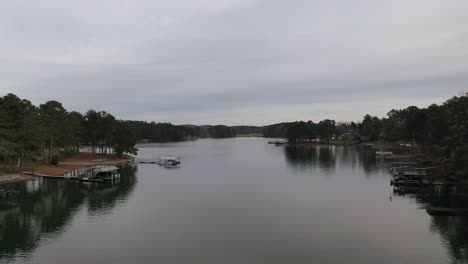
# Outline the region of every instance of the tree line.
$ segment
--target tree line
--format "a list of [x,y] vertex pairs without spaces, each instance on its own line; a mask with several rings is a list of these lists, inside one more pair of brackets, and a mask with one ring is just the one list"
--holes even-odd
[[33,160],[42,157],[46,163],[58,163],[59,153],[64,154],[76,152],[83,146],[90,146],[92,151],[107,154],[113,153],[120,156],[124,154],[136,154],[137,150],[135,146],[136,139],[133,132],[126,122],[117,119],[108,112],[91,110],[83,114],[74,111],[68,112],[60,102],[52,101],[36,106],[26,99],[22,99],[13,94],[8,94],[0,98],[0,157],[5,165],[12,164],[21,165],[24,160]]
[[296,142],[316,140],[321,140],[326,142],[330,142],[332,138],[344,136],[354,139],[355,133],[349,133],[353,131],[357,131],[357,124],[353,122],[337,122],[328,118],[317,123],[310,121],[301,121],[280,123],[266,126],[261,130],[264,137],[277,138],[286,138],[291,142]]
[[303,141],[307,141],[319,139],[330,143],[334,135],[336,127],[336,123],[334,120],[326,119],[316,123],[312,121],[303,122],[305,121],[294,122],[289,124],[286,131],[286,138],[292,143]]
[[75,111],[67,111],[60,102],[52,101],[36,106],[26,99],[22,99],[13,94],[8,94],[0,98],[0,159],[5,165],[12,164],[21,165],[24,160],[34,160],[42,157],[45,162],[57,164],[59,156],[69,156],[77,152],[84,146],[89,146],[92,153],[115,154],[120,156],[124,154],[136,154],[138,150],[135,146],[138,141],[159,142],[188,140],[198,138],[223,138],[236,136],[235,129],[224,125],[209,126],[175,125],[168,123],[117,120],[112,114],[105,111],[90,110],[83,114]]
[[419,108],[415,106],[411,106],[404,109],[393,109],[387,113],[387,117],[381,118],[367,114],[360,123],[337,123],[333,120],[323,120],[318,123],[301,121],[277,124],[265,127],[263,131],[266,136],[287,138],[291,142],[315,140],[319,139],[324,142],[330,142],[332,138],[345,138],[362,142],[373,142],[378,140],[403,144],[411,146],[418,151],[426,153],[438,158],[444,159],[458,170],[468,170],[468,96],[458,96],[450,99],[440,105],[433,104],[426,108]]
[[137,141],[142,142],[170,142],[190,140],[200,138],[223,138],[234,137],[236,136],[236,132],[234,128],[222,125],[211,126],[207,125],[203,126],[187,125],[174,125],[170,123],[162,123],[139,121],[125,121],[135,134]]
[[409,144],[423,152],[430,154],[436,157],[444,158],[457,168],[462,169],[468,168],[468,96],[460,96],[451,98],[440,105],[433,104],[426,108],[419,108],[415,106],[411,106],[407,108],[398,110],[394,109],[388,112],[387,117],[383,118],[367,115],[359,125],[359,134],[370,141],[383,140],[393,142],[400,142]]
[[12,93],[0,98],[0,157],[6,165],[16,161],[20,165],[23,160],[41,156],[49,163],[56,161],[58,152],[65,153],[77,152],[83,146],[90,146],[91,151],[107,154],[112,153],[119,155],[136,153],[135,145],[137,141],[159,142],[164,141],[180,141],[201,138],[219,138],[234,137],[241,133],[261,134],[265,137],[287,138],[291,142],[318,140],[330,143],[333,138],[341,138],[369,142],[380,140],[392,142],[408,143],[436,156],[449,159],[458,167],[466,166],[468,158],[468,96],[453,97],[440,105],[434,104],[426,108],[410,107],[398,110],[393,109],[383,118],[366,115],[361,122],[338,123],[333,120],[326,119],[316,123],[309,121],[286,122],[262,127],[248,126],[238,126],[232,127],[220,125],[214,126],[174,125],[170,123],[162,123],[118,120],[108,112],[91,110],[83,114],[74,111],[68,112],[60,102],[52,101],[36,106],[26,99],[21,99]]

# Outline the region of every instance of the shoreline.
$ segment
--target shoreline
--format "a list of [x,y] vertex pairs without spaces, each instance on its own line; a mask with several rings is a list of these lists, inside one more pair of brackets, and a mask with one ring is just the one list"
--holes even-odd
[[22,173],[15,173],[17,174],[12,174],[4,175],[0,176],[0,186],[14,184],[27,181],[36,179],[38,178],[37,176],[29,175]]
[[29,170],[22,170],[18,172],[0,176],[0,185],[15,184],[31,180],[50,177],[57,178],[63,177],[65,180],[65,175],[75,170],[88,168],[100,165],[115,165],[113,166],[128,164],[134,161],[134,157],[126,155],[121,157],[111,154],[106,155],[86,152],[81,152],[69,159],[64,160],[57,165],[42,164],[36,168]]

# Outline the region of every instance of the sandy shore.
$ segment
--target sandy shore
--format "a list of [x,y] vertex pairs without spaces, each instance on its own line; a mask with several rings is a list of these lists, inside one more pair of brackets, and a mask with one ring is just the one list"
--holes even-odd
[[125,155],[121,157],[114,155],[108,155],[92,153],[79,153],[71,158],[63,161],[56,165],[42,165],[38,167],[31,171],[25,171],[25,176],[34,177],[33,174],[44,175],[57,176],[61,176],[72,171],[76,169],[85,168],[98,165],[117,165],[126,164],[131,162],[135,159],[133,157]]

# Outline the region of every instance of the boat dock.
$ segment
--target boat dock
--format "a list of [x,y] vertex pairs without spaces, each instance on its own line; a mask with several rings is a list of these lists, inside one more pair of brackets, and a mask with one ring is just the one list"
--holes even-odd
[[158,164],[158,160],[152,159],[137,159],[132,163],[137,164]]
[[426,211],[429,215],[436,216],[468,216],[468,208],[457,208],[439,207],[428,207],[427,206]]
[[393,152],[389,151],[377,151],[376,154],[376,158],[379,159],[393,159],[394,157],[394,156]]
[[393,180],[391,180],[389,184],[397,188],[402,187],[421,187],[431,185],[433,185],[434,182],[433,178],[434,170],[439,167],[417,167],[411,162],[410,164],[409,162],[403,163],[405,165],[401,165],[401,162],[396,162],[392,164],[400,165],[390,168],[390,172],[393,176]]
[[89,168],[85,170],[78,175],[78,179],[79,181],[88,182],[109,182],[114,180],[120,178],[120,174],[118,173],[119,169],[118,167],[112,166],[100,166],[102,167],[97,167]]
[[181,162],[181,158],[179,157],[162,157],[157,160],[151,159],[138,159],[134,161],[134,163],[145,164],[156,164],[162,166],[166,168],[176,168],[180,167]]
[[22,172],[25,174],[39,177],[43,178],[54,179],[69,180],[73,180],[85,182],[108,182],[119,178],[121,176],[118,172],[120,168],[113,166],[95,166],[97,167],[92,167],[84,169],[75,169],[65,174],[61,175],[52,175],[44,174],[33,172]]

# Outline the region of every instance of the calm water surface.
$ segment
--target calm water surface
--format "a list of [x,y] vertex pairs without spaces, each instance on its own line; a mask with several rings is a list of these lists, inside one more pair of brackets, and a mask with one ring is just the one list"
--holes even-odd
[[463,203],[468,199],[461,193],[436,193],[431,190],[417,191],[413,194],[397,195],[389,185],[389,164],[375,161],[374,153],[352,147],[336,147],[286,148],[266,144],[268,139],[256,138],[209,139],[190,142],[141,145],[139,157],[155,159],[161,156],[181,156],[182,166],[177,169],[165,169],[156,165],[144,164],[123,168],[120,183],[108,186],[92,185],[56,180],[37,180],[10,187],[19,189],[22,193],[17,199],[0,202],[0,263],[251,263],[468,263],[468,223],[464,218],[428,216],[422,207],[429,204],[436,205]]

